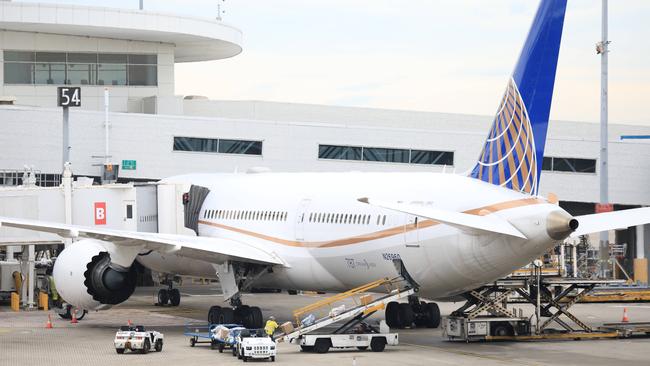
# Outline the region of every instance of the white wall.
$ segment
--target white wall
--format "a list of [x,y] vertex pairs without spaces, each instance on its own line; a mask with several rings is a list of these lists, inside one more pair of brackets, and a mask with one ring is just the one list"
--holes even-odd
[[[111,118],[111,153],[114,162],[137,160],[137,171],[120,171],[121,176],[135,178],[157,178],[190,172],[223,172],[244,171],[251,167],[265,166],[275,171],[441,171],[443,167],[372,162],[317,160],[318,144],[341,144],[455,151],[455,165],[447,171],[464,172],[473,167],[491,122],[492,117],[353,108],[295,105],[279,103],[222,102],[220,113],[235,117],[246,115],[245,119],[112,113]],[[45,172],[61,172],[61,111],[57,109],[5,107],[0,109],[3,132],[0,136],[0,169],[21,169],[25,163]],[[610,196],[613,203],[650,205],[650,141],[619,141],[622,134],[650,134],[650,127],[610,125]],[[74,174],[100,175],[99,167],[91,166],[102,161],[90,156],[104,154],[103,113],[73,109],[70,113],[71,125],[71,156]],[[547,156],[598,159],[599,125],[579,122],[552,121],[546,151]],[[541,194],[556,193],[561,200],[591,202],[598,202],[598,174],[559,173],[543,171],[541,181]],[[225,138],[263,140],[263,156],[254,156],[172,151],[174,136]],[[185,102],[184,108],[194,104]],[[408,189],[408,182],[404,182],[404,189]]]

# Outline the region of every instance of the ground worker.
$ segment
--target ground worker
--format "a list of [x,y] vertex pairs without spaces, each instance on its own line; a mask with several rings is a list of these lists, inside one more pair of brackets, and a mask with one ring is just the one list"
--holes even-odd
[[59,295],[54,282],[54,278],[52,274],[52,269],[48,268],[46,271],[46,279],[47,279],[46,283],[48,296],[48,300],[50,308],[55,306],[60,307]]
[[276,321],[274,316],[270,316],[266,323],[265,327],[264,329],[267,335],[273,339],[273,335],[278,327],[278,325]]

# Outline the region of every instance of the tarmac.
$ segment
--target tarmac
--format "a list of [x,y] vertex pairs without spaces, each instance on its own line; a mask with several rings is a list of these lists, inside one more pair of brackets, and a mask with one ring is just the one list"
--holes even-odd
[[[182,298],[180,307],[154,307],[156,288],[139,288],[128,301],[107,311],[89,313],[77,324],[71,324],[51,311],[54,329],[45,329],[48,313],[41,311],[11,312],[8,307],[0,307],[0,365],[155,365],[238,364],[242,362],[226,351],[222,354],[206,345],[189,346],[189,338],[182,335],[184,325],[205,323],[207,310],[212,305],[223,305],[218,284],[204,285],[189,285],[181,288]],[[279,343],[276,363],[290,365],[364,366],[393,365],[617,365],[648,365],[650,361],[650,338],[633,338],[625,339],[505,342],[451,342],[443,338],[441,329],[399,329],[400,345],[386,348],[384,352],[333,350],[326,354],[302,353],[299,347],[293,344]],[[112,341],[118,327],[129,320],[164,333],[164,347],[161,353],[138,354],[128,352],[120,356],[115,352]],[[631,321],[650,321],[650,303],[628,304],[577,304],[570,310],[582,320],[593,326],[620,320],[626,306]],[[244,294],[245,304],[260,306],[265,316],[274,315],[281,321],[290,320],[292,310],[315,301],[328,295],[310,294],[289,295],[288,294]],[[442,315],[448,314],[461,304],[440,303]],[[377,322],[384,314],[376,314],[371,318]],[[527,314],[533,309],[524,309]]]

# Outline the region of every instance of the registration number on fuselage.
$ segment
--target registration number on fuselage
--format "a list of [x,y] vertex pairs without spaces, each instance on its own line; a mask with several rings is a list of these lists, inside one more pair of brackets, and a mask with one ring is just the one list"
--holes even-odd
[[382,253],[382,255],[383,259],[388,261],[399,260],[401,259],[400,255],[396,253]]

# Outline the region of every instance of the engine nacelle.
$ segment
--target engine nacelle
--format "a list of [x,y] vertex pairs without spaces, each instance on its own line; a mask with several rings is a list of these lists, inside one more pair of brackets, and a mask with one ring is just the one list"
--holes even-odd
[[101,310],[120,303],[128,299],[135,289],[136,277],[136,271],[132,265],[128,270],[119,266],[111,265],[111,255],[109,251],[105,242],[91,239],[85,239],[76,242],[61,252],[54,265],[53,274],[57,290],[63,299],[74,306],[88,310]]

